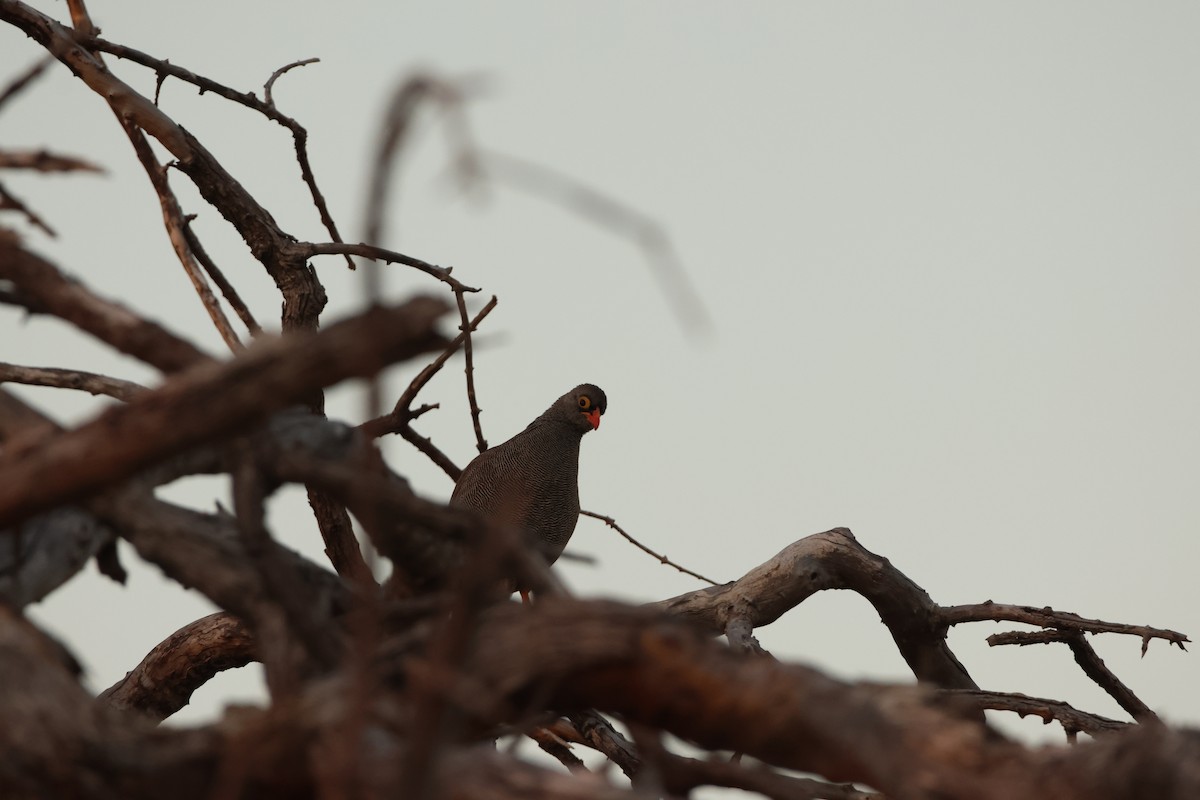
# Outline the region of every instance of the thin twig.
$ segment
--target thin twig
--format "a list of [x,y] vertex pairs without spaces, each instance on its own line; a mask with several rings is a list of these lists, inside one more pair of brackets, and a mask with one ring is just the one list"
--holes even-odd
[[98,33],[98,29],[91,19],[84,0],[67,0],[67,4],[70,12],[72,23],[76,33],[80,37],[88,37],[93,36]]
[[631,778],[641,769],[641,759],[634,745],[611,725],[607,719],[593,709],[573,713],[568,716],[569,724],[563,723],[566,730],[554,725],[559,735],[590,747],[603,754],[620,768],[626,776]]
[[1110,670],[1092,647],[1085,639],[1083,634],[1077,631],[1066,632],[1065,641],[1070,648],[1077,663],[1086,675],[1109,694],[1124,710],[1140,723],[1159,722],[1159,717],[1126,685]]
[[1073,630],[1047,630],[1035,632],[1012,632],[990,636],[986,639],[990,646],[1013,644],[1020,646],[1035,644],[1064,643],[1069,646],[1077,663],[1086,675],[1109,694],[1123,709],[1139,722],[1157,722],[1160,718],[1111,671],[1084,637],[1083,633]]
[[287,72],[295,68],[319,62],[320,58],[312,57],[290,63],[274,71],[264,85],[264,101],[267,106],[275,109],[275,106],[272,95],[272,89],[274,84],[277,79]]
[[[309,612],[304,600],[306,589],[299,573],[281,556],[282,548],[271,536],[265,524],[266,483],[254,456],[252,440],[244,440],[234,445],[236,463],[231,472],[235,522],[249,560],[260,576],[269,595],[312,660],[323,669],[330,669],[338,662],[343,650],[343,643],[334,630],[320,626]],[[270,686],[275,697],[298,691],[301,677],[293,671],[295,667],[287,658],[263,658],[268,669],[274,668],[280,684]]]
[[[420,391],[455,352],[468,341],[469,334],[478,328],[482,321],[498,304],[497,296],[492,296],[488,303],[484,306],[468,324],[466,330],[462,330],[449,347],[427,366],[411,381],[409,386],[397,401],[396,408],[410,409],[412,403]],[[414,411],[409,417],[414,419],[417,415]]]
[[12,194],[0,183],[0,210],[13,210],[25,216],[29,223],[40,229],[52,238],[57,238],[57,233],[39,215],[27,206],[18,198]]
[[550,729],[545,727],[535,727],[525,734],[538,744],[539,748],[557,760],[571,772],[589,772],[583,761],[570,750],[570,744]]
[[613,518],[605,515],[581,509],[580,514],[600,520],[615,530],[628,541],[644,552],[650,555],[663,564],[673,567],[679,571],[715,586],[720,584],[713,580],[688,569],[672,561],[666,556],[658,553],[645,546],[620,527]]
[[160,201],[165,226],[174,251],[219,334],[231,351],[237,353],[244,347],[222,309],[192,251],[185,233],[186,225],[183,213],[167,179],[166,170],[157,160],[143,132],[132,123],[122,120],[122,126],[133,145],[136,155],[143,166]]
[[50,64],[54,63],[56,59],[51,55],[47,55],[36,62],[23,73],[8,84],[0,93],[0,108],[16,96],[35,80],[43,74]]
[[85,391],[93,395],[103,395],[127,402],[141,392],[147,391],[145,387],[137,383],[90,372],[58,368],[30,367],[0,362],[0,383],[8,382]]
[[[368,436],[375,438],[391,433],[401,433],[403,428],[411,421],[437,406],[425,405],[413,410],[411,406],[420,391],[463,344],[466,339],[466,333],[461,331],[448,347],[418,373],[398,399],[391,412],[363,423],[359,427]],[[470,322],[468,327],[472,331],[476,329],[482,321],[497,305],[497,299],[494,295],[489,302],[482,308]]]
[[262,328],[257,322],[249,308],[232,285],[209,255],[192,228],[193,215],[186,215],[184,219],[183,233],[188,245],[196,259],[220,290],[224,298],[246,326],[253,337],[262,333]]
[[433,444],[431,439],[420,434],[407,424],[399,429],[398,434],[424,454],[436,465],[444,471],[453,481],[457,481],[462,472],[461,468],[457,467],[452,460]]
[[1007,693],[960,689],[941,689],[939,693],[964,706],[976,709],[1010,711],[1022,717],[1037,716],[1045,722],[1058,721],[1069,735],[1079,732],[1095,735],[1128,729],[1130,724],[1076,709],[1068,703],[1050,699],[1033,697],[1018,693]]
[[444,268],[398,252],[363,243],[356,244],[336,242],[332,243],[300,243],[296,245],[309,257],[316,255],[356,255],[371,259],[406,265],[424,272],[456,289],[465,292],[478,292],[479,289],[466,286],[451,276],[452,267]]
[[34,151],[0,151],[0,169],[24,169],[48,173],[57,172],[91,172],[104,174],[105,170],[99,166],[80,158],[52,153],[43,149]]
[[[318,188],[307,151],[307,130],[294,119],[281,113],[274,105],[261,101],[251,92],[240,92],[161,59],[153,57],[143,52],[93,36],[85,44],[100,51],[109,53],[121,59],[132,61],[154,70],[158,76],[157,87],[161,86],[164,76],[168,75],[196,86],[203,92],[210,92],[258,112],[292,132],[296,156],[302,179],[308,188],[323,225],[333,241],[341,242],[342,238],[329,210],[326,200]],[[347,256],[346,261],[349,268],[354,269],[353,261]],[[157,103],[158,87],[154,101]]]
[[373,161],[366,202],[367,214],[365,237],[369,242],[383,242],[385,238],[385,221],[387,217],[387,199],[393,171],[393,163],[407,140],[416,111],[427,98],[443,105],[452,105],[458,101],[460,94],[450,83],[426,74],[418,74],[408,78],[393,92],[384,121]]
[[1095,633],[1114,633],[1136,636],[1142,639],[1142,655],[1146,653],[1150,639],[1161,639],[1186,650],[1185,644],[1191,641],[1186,635],[1172,630],[1136,625],[1122,624],[1084,618],[1074,613],[1057,611],[1049,607],[1019,606],[988,601],[981,604],[944,607],[939,610],[940,622],[949,626],[970,622],[989,621],[1002,621],[1016,622],[1048,628],[1083,631]]
[[[434,78],[417,74],[405,81],[392,95],[376,147],[366,201],[366,241],[381,244],[385,241],[384,226],[389,214],[387,209],[390,185],[395,171],[393,167],[406,143],[417,110],[427,98],[448,102],[456,95],[452,87]],[[362,277],[362,289],[365,302],[369,304],[377,303],[382,294],[381,270],[376,263],[368,263]],[[376,381],[367,386],[368,417],[377,414],[382,400],[381,391]],[[462,303],[461,288],[455,287],[463,327],[466,323],[465,316],[461,314]],[[467,338],[468,358],[470,342]]]
[[471,326],[462,290],[455,289],[456,302],[460,317],[460,330],[464,338],[463,347],[465,364],[464,369],[466,380],[466,389],[477,447],[479,453],[485,452],[488,448],[487,442],[483,436],[480,419],[480,409],[477,401],[474,382],[473,353],[471,334]]
[[561,205],[633,242],[642,249],[669,303],[684,326],[696,334],[710,334],[713,328],[710,316],[677,255],[669,237],[662,226],[650,217],[579,181],[543,165],[495,152],[487,152],[480,156],[481,171],[493,173],[501,182]]

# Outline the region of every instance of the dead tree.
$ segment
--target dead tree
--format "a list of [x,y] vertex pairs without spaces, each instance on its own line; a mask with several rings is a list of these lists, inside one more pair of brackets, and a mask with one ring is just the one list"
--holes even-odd
[[[387,185],[373,185],[369,243],[345,243],[308,164],[305,128],[274,105],[271,86],[293,63],[274,72],[259,95],[224,86],[173,63],[100,38],[81,0],[69,1],[70,23],[59,22],[15,0],[0,0],[0,20],[24,32],[48,57],[0,93],[0,107],[57,60],[110,106],[158,198],[169,241],[231,353],[220,360],[83,283],[6,227],[0,229],[0,302],[57,318],[163,374],[158,388],[68,368],[0,364],[0,380],[107,394],[114,402],[91,421],[65,429],[43,411],[0,389],[0,794],[6,797],[196,797],[621,798],[645,791],[679,797],[702,785],[735,787],[773,798],[1192,798],[1200,796],[1200,735],[1166,726],[1099,660],[1086,635],[1121,634],[1183,646],[1189,639],[1174,631],[1106,622],[1043,608],[988,603],[947,607],[841,528],[800,539],[737,581],[640,607],[570,597],[511,531],[420,497],[381,458],[373,440],[397,433],[454,478],[458,467],[413,425],[432,406],[416,404],[431,375],[461,350],[471,376],[472,336],[495,302],[470,317],[464,297],[477,290],[433,263],[377,247]],[[70,649],[34,626],[22,613],[93,560],[118,581],[117,541],[224,609],[176,631],[98,698],[84,691]],[[326,229],[328,241],[306,242],[291,236],[196,137],[106,68],[107,58],[124,59],[255,112],[290,132],[302,181]],[[917,681],[911,685],[849,684],[765,654],[752,635],[818,591],[853,590],[873,604]],[[1041,632],[992,636],[991,644],[1061,643],[1131,719],[1110,720],[1050,699],[989,692],[976,684],[945,642],[950,626],[982,620],[1029,624]],[[171,182],[185,179],[236,231],[282,297],[281,336],[268,336],[193,230]],[[326,297],[312,260],[355,256],[421,271],[438,291],[317,328]],[[216,673],[253,661],[264,664],[271,702],[190,730],[158,727]],[[348,378],[371,378],[387,365],[430,359],[390,410],[353,427],[323,417],[322,390]],[[316,564],[279,545],[264,521],[263,501],[284,483],[305,485],[329,564]],[[376,174],[386,176],[414,108],[422,102],[455,102],[453,87],[418,77],[396,92]],[[231,475],[233,510],[207,514],[158,499],[153,490],[182,475]],[[1072,744],[1035,750],[1003,737],[982,721],[987,708],[1059,722]],[[84,158],[43,151],[0,151],[0,169],[95,170]],[[493,601],[485,587],[516,573],[545,598],[532,607]],[[502,736],[529,736],[568,769],[533,765],[491,744]],[[49,234],[50,221],[0,185],[0,209]],[[381,585],[365,560],[351,517],[393,570]],[[573,745],[598,751],[628,778],[587,770]],[[586,206],[610,225],[638,227],[613,206],[584,195]],[[663,735],[685,739],[704,753],[699,757],[673,753]],[[485,447],[470,379],[467,386],[479,445]],[[531,180],[533,167],[509,160],[501,165]],[[438,325],[457,316],[457,336],[443,336]],[[562,179],[538,174],[561,192]],[[171,155],[163,164],[150,141]]]

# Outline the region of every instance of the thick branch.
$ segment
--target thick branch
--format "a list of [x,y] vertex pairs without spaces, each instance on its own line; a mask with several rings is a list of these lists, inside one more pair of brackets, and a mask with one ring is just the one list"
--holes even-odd
[[59,317],[127,354],[169,373],[202,361],[210,358],[188,342],[153,322],[147,321],[120,304],[100,298],[78,281],[67,277],[50,262],[23,248],[13,237],[0,234],[0,277],[12,281],[26,298],[31,300],[44,312]]
[[114,708],[136,710],[159,722],[188,704],[192,693],[220,671],[244,666],[256,658],[253,639],[248,628],[236,617],[226,612],[218,612],[202,618],[178,630],[154,648],[131,672],[100,695],[100,700]]
[[395,309],[377,308],[313,334],[262,340],[229,362],[202,364],[123,406],[112,408],[78,429],[26,447],[9,449],[0,455],[0,471],[8,477],[0,487],[0,529],[26,516],[106,485],[112,485],[160,459],[194,444],[242,429],[318,389],[349,377],[370,375],[392,362],[444,347],[446,341],[432,330],[435,322],[447,308],[445,302],[421,296]]
[[733,583],[703,589],[654,604],[659,609],[705,627],[715,635],[724,634],[735,620],[742,619],[753,628],[766,626],[820,590],[849,589],[863,596],[876,608],[901,653],[918,679],[946,688],[973,689],[979,688],[946,645],[940,610],[925,591],[886,560],[864,549],[846,528],[838,528],[799,540]]
[[[1130,776],[1149,776],[1161,768],[1173,777],[1149,780],[1155,797],[1189,798],[1200,794],[1200,736],[1142,726],[1067,750],[1030,750],[987,731],[958,701],[920,686],[852,685],[833,680],[813,670],[768,659],[741,657],[701,634],[666,623],[647,610],[563,599],[529,608],[501,607],[490,612],[467,672],[468,680],[489,688],[498,698],[497,708],[520,708],[534,697],[559,710],[586,706],[623,715],[627,720],[657,727],[712,750],[736,750],[779,767],[814,772],[834,780],[864,782],[894,797],[933,797],[1008,800],[1012,798],[1059,800],[1143,797],[1143,785]],[[1120,752],[1122,758],[1107,767],[1098,760]],[[1120,784],[1104,781],[1105,772],[1124,776]]]

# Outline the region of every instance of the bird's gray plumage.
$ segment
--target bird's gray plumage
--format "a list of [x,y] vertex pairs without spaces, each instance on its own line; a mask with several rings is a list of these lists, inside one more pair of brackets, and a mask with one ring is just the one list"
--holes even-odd
[[475,510],[496,524],[515,527],[526,532],[529,540],[551,564],[561,555],[574,530],[580,509],[578,489],[578,462],[581,437],[596,426],[607,405],[604,391],[591,384],[582,384],[561,397],[521,432],[505,442],[480,454],[467,465],[456,484],[450,505]]

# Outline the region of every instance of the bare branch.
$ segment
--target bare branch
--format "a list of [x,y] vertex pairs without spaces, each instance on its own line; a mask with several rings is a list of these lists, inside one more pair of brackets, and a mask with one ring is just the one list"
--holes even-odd
[[190,247],[184,215],[167,179],[166,170],[156,159],[147,140],[139,129],[126,121],[122,121],[122,126],[130,140],[137,156],[147,174],[159,200],[167,233],[176,255],[219,334],[230,350],[236,353],[244,347],[221,308],[209,285]]
[[741,616],[752,628],[766,626],[819,590],[850,589],[864,597],[876,608],[902,655],[918,679],[945,688],[975,689],[979,688],[947,646],[939,608],[923,589],[887,561],[862,547],[847,528],[836,528],[795,542],[735,582],[707,588],[653,604],[653,607],[700,625],[716,636],[726,633],[730,621]]
[[[271,538],[264,521],[266,489],[252,450],[253,442],[244,440],[234,445],[237,463],[232,472],[233,484],[234,520],[244,546],[248,564],[260,574],[265,590],[278,605],[289,632],[304,646],[307,657],[318,673],[330,670],[340,661],[343,649],[342,643],[333,630],[318,623],[309,613],[303,576],[289,564],[283,548]],[[307,677],[284,657],[266,660],[268,682],[276,699],[294,697],[300,688],[302,678]]]
[[573,741],[584,744],[602,753],[620,768],[626,776],[632,778],[641,769],[641,758],[633,744],[619,732],[600,713],[590,710],[569,714],[570,727],[566,734]]
[[106,395],[122,401],[128,401],[140,393],[146,391],[145,387],[134,382],[83,371],[55,368],[28,367],[0,362],[0,383],[9,382],[86,391],[93,395]]
[[0,151],[0,169],[24,169],[46,173],[61,172],[83,172],[105,173],[103,168],[88,161],[72,156],[51,153],[45,150],[35,151]]
[[306,258],[321,254],[355,255],[371,259],[410,266],[432,276],[448,285],[456,291],[469,292],[478,292],[477,288],[468,287],[451,276],[452,268],[443,268],[401,253],[362,243],[356,244],[336,243],[300,243],[296,245]]
[[326,301],[324,290],[315,273],[305,262],[307,256],[293,238],[280,229],[274,218],[217,160],[196,138],[176,123],[149,100],[115,77],[104,65],[100,57],[81,42],[79,35],[26,5],[14,0],[4,0],[0,5],[0,20],[10,23],[39,43],[71,68],[72,72],[105,100],[118,118],[139,127],[162,144],[177,160],[178,168],[192,180],[200,194],[230,222],[279,288],[283,297],[282,327],[286,331],[315,329],[320,312]]
[[0,110],[7,103],[17,96],[33,82],[42,75],[54,60],[53,56],[45,56],[36,62],[23,73],[19,75],[0,91]]
[[428,457],[436,465],[452,480],[456,480],[461,473],[461,469],[446,455],[432,443],[431,439],[423,436],[406,424],[399,431],[399,435]]
[[264,85],[264,101],[267,106],[275,109],[275,104],[272,97],[272,88],[276,80],[284,74],[295,68],[320,62],[319,58],[313,57],[292,62],[274,71]]
[[429,75],[420,74],[408,78],[394,91],[387,111],[370,173],[372,177],[366,199],[367,219],[364,235],[369,242],[383,243],[386,235],[384,224],[387,214],[387,199],[394,163],[407,139],[416,110],[428,99],[445,106],[451,105],[459,101],[459,92],[452,84]]
[[187,705],[193,692],[219,672],[244,666],[256,658],[253,639],[248,628],[236,617],[226,612],[217,612],[181,628],[151,650],[141,662],[121,680],[100,694],[99,700],[115,708],[137,710],[158,722]]
[[454,293],[460,317],[460,325],[459,329],[463,338],[463,349],[465,361],[466,390],[478,452],[482,453],[489,448],[482,432],[480,420],[480,409],[477,402],[474,381],[473,354],[471,335],[472,328],[466,307],[462,290],[456,289]]
[[183,233],[188,247],[205,271],[221,291],[223,296],[246,326],[252,336],[258,336],[263,330],[239,294],[208,254],[191,226],[192,217],[185,215]]
[[[257,651],[268,666],[268,676],[274,667],[286,667],[295,655],[280,634],[281,615],[278,602],[251,561],[233,520],[226,515],[207,514],[155,499],[150,492],[137,486],[100,496],[86,504],[90,512],[129,542],[143,559],[158,566],[167,577],[208,597],[213,603],[245,620],[255,632]],[[335,615],[344,613],[352,605],[352,594],[337,576],[287,549],[279,556],[303,583],[304,591],[299,595],[313,624],[324,626],[330,633],[338,630],[333,624]]]
[[[1028,750],[987,730],[961,697],[944,695],[928,687],[841,683],[802,666],[737,655],[700,634],[667,623],[651,611],[565,598],[524,609],[505,604],[489,611],[466,675],[503,698],[518,698],[543,686],[555,687],[547,704],[560,710],[589,706],[664,730],[711,750],[736,750],[778,767],[817,773],[831,780],[862,782],[895,797],[953,797],[986,799],[1135,797],[1099,777],[1106,770],[1089,761],[1101,753],[1122,752],[1121,763],[1106,769],[1136,775],[1162,759],[1198,758],[1200,738],[1154,726],[1139,726],[1069,751]],[[1175,771],[1173,776],[1200,791],[1200,770],[1190,770],[1186,777]],[[1184,784],[1172,782],[1171,795]]]
[[1114,623],[1084,618],[1074,613],[1056,611],[1048,607],[1039,608],[996,603],[988,601],[982,604],[947,607],[940,611],[943,621],[950,626],[969,622],[990,621],[1005,621],[1023,623],[1043,627],[1094,633],[1115,633],[1136,636],[1143,640],[1142,652],[1145,653],[1150,639],[1162,639],[1185,650],[1184,644],[1192,641],[1185,635],[1175,631],[1144,626]]
[[1014,632],[990,636],[987,640],[990,646],[1006,644],[1027,645],[1031,644],[1064,643],[1069,646],[1076,661],[1087,676],[1103,689],[1128,713],[1139,722],[1159,722],[1158,716],[1125,685],[1107,666],[1079,631],[1055,629],[1036,632]]
[[[326,200],[318,188],[307,150],[307,130],[292,118],[279,112],[269,95],[269,87],[275,77],[268,81],[267,100],[262,102],[251,92],[240,92],[182,68],[163,59],[158,59],[138,50],[97,38],[93,38],[87,43],[96,49],[153,69],[158,77],[157,84],[160,88],[167,75],[197,86],[202,92],[209,92],[256,111],[286,128],[292,133],[296,155],[302,178],[308,189],[323,225],[333,240],[339,242],[343,239],[328,209]],[[291,67],[313,62],[318,59],[310,59],[287,66],[277,73],[281,74]],[[354,269],[353,262],[347,257],[347,267]]]
[[642,249],[668,301],[684,327],[698,334],[709,334],[713,326],[709,315],[698,293],[680,262],[668,235],[657,222],[591,187],[542,165],[504,154],[489,152],[482,155],[475,167],[494,174],[501,182],[561,205],[633,242]]
[[386,469],[376,453],[359,451],[338,459],[317,459],[301,453],[282,453],[273,466],[278,479],[317,485],[342,501],[361,523],[377,550],[391,560],[395,571],[388,584],[393,594],[405,597],[444,590],[463,569],[464,551],[488,541],[488,547],[503,546],[491,567],[532,587],[533,591],[546,595],[562,595],[567,592],[540,556],[524,545],[519,531],[490,523],[471,512],[448,507],[417,497],[403,481]]
[[[460,331],[443,352],[416,375],[398,399],[390,413],[368,421],[359,426],[364,433],[373,439],[389,433],[398,433],[404,424],[420,415],[410,407],[420,391],[463,344],[467,333]],[[470,322],[468,327],[474,331],[497,304],[497,299],[494,295],[490,300]],[[430,410],[435,406],[424,406],[424,410]]]
[[0,471],[8,476],[0,488],[0,529],[29,514],[106,485],[111,485],[164,457],[216,435],[239,430],[325,386],[350,377],[372,374],[390,363],[443,347],[446,341],[431,330],[447,306],[443,301],[420,296],[396,309],[373,308],[359,317],[329,326],[319,333],[261,340],[228,363],[205,363],[122,406],[109,409],[94,421],[49,441],[0,453]]
[[143,319],[122,305],[98,297],[77,280],[66,277],[54,265],[20,246],[13,237],[0,234],[0,277],[12,281],[25,297],[33,302],[42,311],[59,317],[125,353],[169,373],[211,359],[188,342],[154,323]]
[[636,547],[656,559],[662,564],[670,566],[683,573],[715,586],[717,582],[690,570],[670,560],[667,556],[659,554],[644,545],[625,531],[612,517],[585,510],[581,510],[579,514],[597,519],[603,522]]
[[89,37],[98,34],[98,29],[92,21],[86,7],[84,0],[66,0],[70,13],[73,27],[78,36],[83,37]]
[[376,438],[388,433],[397,433],[428,457],[452,479],[456,482],[462,470],[426,437],[422,436],[412,428],[411,422],[421,414],[435,407],[426,405],[414,410],[412,404],[420,391],[467,339],[468,332],[475,330],[497,304],[497,299],[494,295],[467,325],[467,331],[461,331],[445,350],[432,362],[419,372],[399,398],[392,411],[387,414],[365,422],[360,427],[369,437]]
[[1081,732],[1094,736],[1127,729],[1129,724],[1078,710],[1065,702],[1013,693],[988,692],[973,690],[946,690],[947,696],[967,707],[982,710],[1000,710],[1013,712],[1022,717],[1037,716],[1047,724],[1053,721],[1059,722],[1069,737]]
[[87,563],[113,541],[114,533],[90,515],[70,507],[63,507],[29,520],[14,530],[0,531],[0,601],[16,609],[21,609],[30,604],[41,600],[76,575]]
[[694,789],[706,785],[739,789],[760,794],[773,800],[885,800],[881,794],[860,790],[852,784],[833,784],[823,781],[786,775],[763,766],[752,766],[714,756],[703,759],[683,758],[659,747],[656,756],[656,766],[661,774],[664,789],[674,795],[685,796]]
[[569,743],[565,741],[548,728],[536,727],[526,734],[537,743],[540,749],[556,759],[571,772],[588,772],[587,768],[583,761],[571,752]]
[[26,217],[30,224],[40,229],[52,238],[57,236],[55,230],[38,215],[18,198],[11,193],[0,183],[0,210],[11,210],[19,213]]

